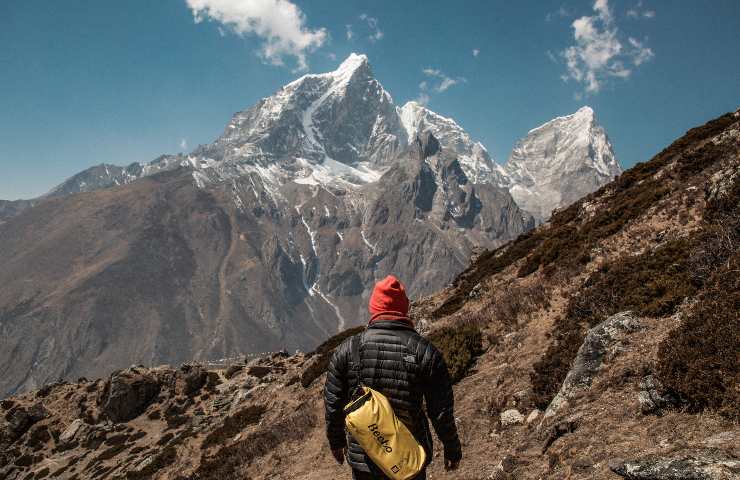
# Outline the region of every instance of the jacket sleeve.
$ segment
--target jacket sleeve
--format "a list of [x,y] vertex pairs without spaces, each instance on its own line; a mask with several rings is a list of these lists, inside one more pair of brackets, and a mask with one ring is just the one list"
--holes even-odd
[[458,461],[462,458],[462,452],[454,417],[454,398],[450,376],[446,364],[442,355],[434,346],[430,345],[431,352],[429,374],[426,384],[427,388],[424,393],[427,411],[429,417],[437,435],[443,444],[445,458]]
[[349,402],[348,370],[349,341],[345,341],[336,349],[331,358],[328,366],[324,391],[326,431],[331,450],[339,449],[346,446],[346,440],[343,408]]

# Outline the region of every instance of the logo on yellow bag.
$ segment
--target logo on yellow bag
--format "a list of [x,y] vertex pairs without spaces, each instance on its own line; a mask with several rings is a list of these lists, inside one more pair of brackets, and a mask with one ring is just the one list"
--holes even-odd
[[373,435],[378,443],[383,449],[386,453],[390,453],[393,451],[392,447],[388,444],[388,440],[384,438],[380,432],[379,432],[377,424],[373,422],[373,424],[368,425],[368,429]]

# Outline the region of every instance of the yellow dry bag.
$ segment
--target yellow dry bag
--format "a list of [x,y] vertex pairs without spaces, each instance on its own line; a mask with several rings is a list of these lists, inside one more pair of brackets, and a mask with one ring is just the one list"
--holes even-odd
[[[396,416],[387,397],[381,393],[366,386],[359,385],[362,393],[358,398],[350,402],[344,409],[346,428],[363,449],[368,457],[392,480],[410,480],[421,472],[426,462],[426,452],[403,423]],[[359,382],[360,375],[359,336],[352,338],[353,367],[356,371]]]

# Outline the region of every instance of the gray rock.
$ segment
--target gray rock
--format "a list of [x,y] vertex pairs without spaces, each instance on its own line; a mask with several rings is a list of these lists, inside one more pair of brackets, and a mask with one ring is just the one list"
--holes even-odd
[[558,393],[551,402],[546,411],[543,420],[553,416],[579,391],[589,388],[594,378],[598,373],[605,358],[610,355],[616,355],[622,347],[621,340],[628,334],[641,328],[640,324],[631,311],[617,313],[589,330]]
[[127,369],[120,371],[114,372],[107,381],[103,389],[99,402],[103,415],[114,422],[124,422],[132,419],[144,412],[160,391],[160,385],[156,378],[148,373],[133,369]]
[[514,425],[523,424],[524,422],[524,418],[522,414],[518,410],[514,409],[510,409],[505,411],[500,414],[500,418],[501,426],[504,428]]
[[81,419],[76,419],[63,431],[59,437],[59,442],[60,446],[67,448],[71,446],[76,442],[82,431],[84,431],[86,426],[85,422]]
[[537,420],[542,412],[538,409],[534,409],[527,417],[525,421],[527,425],[533,424],[532,423]]
[[621,459],[616,459],[609,462],[609,468],[615,473],[630,480],[737,480],[740,476],[740,461],[711,450],[704,451],[696,450],[694,451],[687,451],[669,456],[648,455],[637,460],[626,461]]
[[667,407],[678,403],[678,399],[673,395],[665,391],[664,387],[659,380],[652,375],[648,375],[639,383],[640,391],[638,394],[638,399],[640,410],[643,414],[662,414],[663,409]]
[[274,370],[268,366],[254,365],[247,368],[247,373],[250,375],[261,379],[269,374]]
[[183,382],[183,393],[186,395],[191,396],[198,392],[206,383],[208,379],[208,373],[201,365],[195,364],[184,364],[177,370],[176,375],[178,379]]
[[724,431],[716,434],[708,438],[703,442],[706,446],[710,447],[719,448],[740,444],[740,431]]
[[244,365],[240,364],[232,364],[225,370],[224,375],[224,376],[227,380],[232,378],[235,375],[244,369]]

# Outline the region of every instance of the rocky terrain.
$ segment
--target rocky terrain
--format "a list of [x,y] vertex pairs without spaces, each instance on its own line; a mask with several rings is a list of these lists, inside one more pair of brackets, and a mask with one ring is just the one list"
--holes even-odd
[[[415,302],[412,313],[419,329],[442,349],[455,379],[456,416],[465,454],[458,471],[444,472],[438,450],[431,467],[431,478],[470,479],[736,479],[740,474],[739,332],[740,268],[740,114],[737,110],[693,130],[654,157],[567,208],[555,212],[548,223],[499,248],[482,253],[449,287]],[[309,355],[283,352],[214,365],[189,363],[179,367],[130,367],[95,381],[57,382],[0,403],[0,473],[6,478],[347,479],[348,471],[334,462],[324,440],[322,400],[323,374],[330,353],[353,329],[330,338]],[[428,135],[419,150],[428,152],[433,143]]]
[[[511,193],[518,191],[480,143],[474,141],[457,123],[413,102],[398,107],[374,76],[366,56],[352,54],[333,72],[305,75],[248,109],[235,114],[220,137],[186,155],[164,155],[148,163],[121,167],[104,164],[80,172],[42,197],[31,201],[0,202],[0,371],[0,396],[32,390],[54,380],[101,376],[131,364],[155,365],[234,358],[247,353],[286,349],[308,351],[332,334],[364,321],[366,300],[374,280],[392,272],[402,278],[413,296],[429,295],[450,283],[477,251],[498,247],[533,227],[536,219],[516,203]],[[563,168],[558,179],[564,182],[572,172],[578,178],[554,199],[541,197],[557,206],[610,180],[599,171],[603,162],[615,165],[603,130],[583,111],[542,128],[550,133],[525,144],[547,145]],[[517,155],[517,166],[533,173],[548,165],[548,157],[535,147],[531,163]],[[542,183],[551,194],[558,188],[554,180]]]

